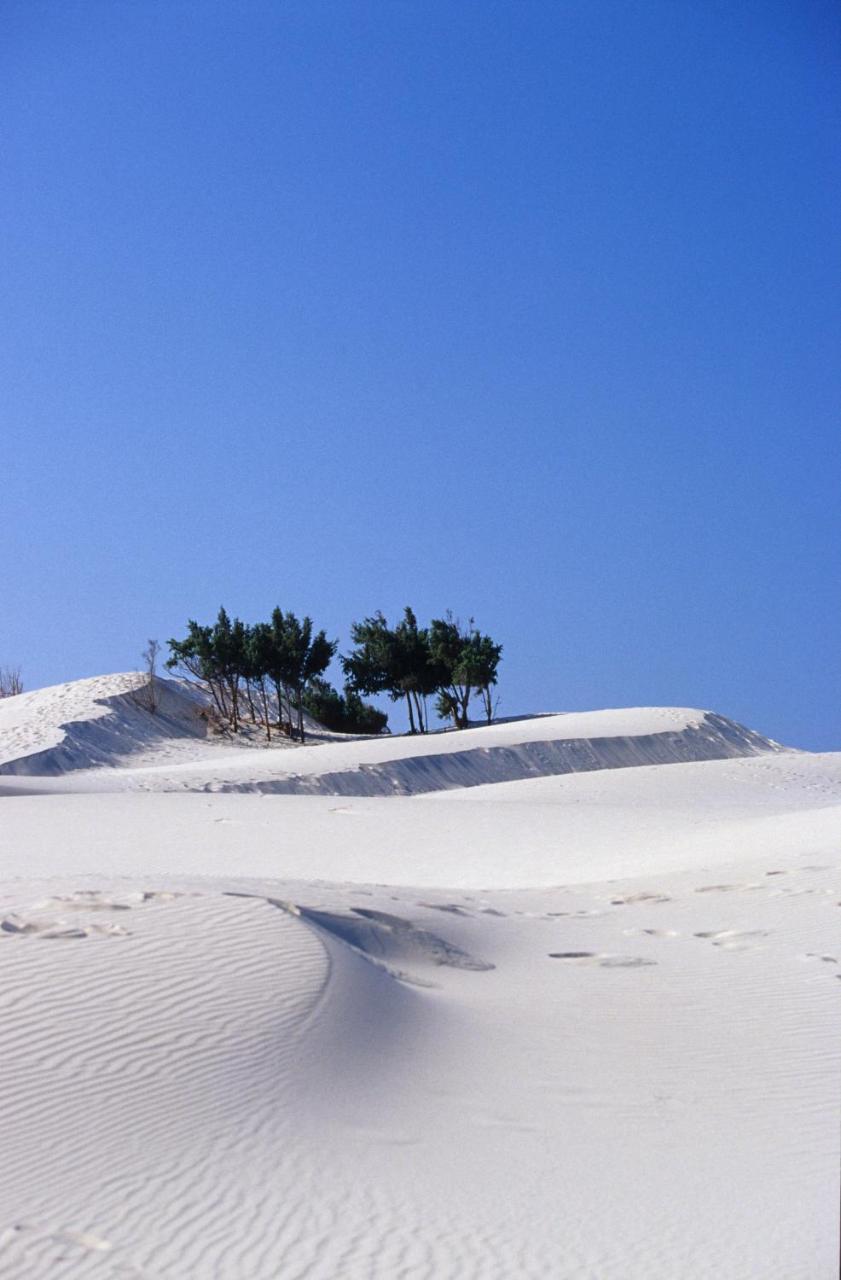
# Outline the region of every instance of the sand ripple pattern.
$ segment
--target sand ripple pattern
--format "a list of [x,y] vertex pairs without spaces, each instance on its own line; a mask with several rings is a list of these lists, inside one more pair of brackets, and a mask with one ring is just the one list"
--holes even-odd
[[[20,904],[7,916],[21,926],[0,939],[4,1038],[0,1072],[6,1158],[0,1165],[0,1272],[6,1280],[79,1280],[127,1277],[133,1280],[335,1280],[340,1276],[409,1280],[447,1276],[483,1280],[549,1275],[552,1261],[543,1244],[528,1245],[521,1229],[523,1206],[463,1218],[447,1204],[446,1167],[440,1170],[441,1194],[413,1204],[411,1162],[416,1137],[365,1128],[344,1144],[307,1109],[312,1101],[305,1078],[314,1054],[339,1053],[370,1010],[374,1021],[355,1051],[377,1061],[406,1000],[417,997],[342,947],[340,967],[311,926],[257,898],[131,890],[104,894],[86,891]],[[395,1150],[398,1166],[405,1145],[404,1178],[377,1177],[377,1150]],[[111,914],[131,927],[118,941],[85,931]],[[73,935],[44,927],[58,909],[79,923]]]
[[[837,1081],[835,897],[826,896],[832,869],[770,867],[762,893],[751,880],[660,885],[553,893],[560,906],[604,902],[605,910],[530,914],[526,897],[489,916],[473,898],[425,904],[443,939],[384,906],[346,907],[337,888],[306,919],[257,896],[115,881],[103,888],[51,887],[30,900],[6,891],[1,914],[14,927],[0,931],[0,1084],[5,1158],[0,1164],[0,1274],[6,1280],[538,1280],[648,1279],[823,1280],[826,1251],[803,1204],[821,1207],[826,1169],[837,1169],[837,1130],[826,1123]],[[442,985],[431,991],[397,982],[366,950],[394,945],[433,965]],[[466,942],[480,923],[483,942],[518,935],[520,947],[503,946],[496,969],[441,962],[465,957],[449,935]],[[790,926],[782,885],[820,890],[802,901],[803,928]],[[722,1017],[722,1001],[736,992],[742,1017]],[[539,984],[550,1002],[538,1007],[521,997]],[[621,1058],[605,1050],[605,1029],[627,1049]],[[528,1075],[529,1096],[516,1087]]]
[[[0,1273],[8,1277],[115,1275],[160,1276],[274,1274],[270,1270],[223,1263],[234,1238],[247,1249],[246,1224],[266,1197],[265,1177],[274,1177],[276,1190],[294,1185],[295,1175],[282,1137],[289,1124],[296,1047],[324,992],[331,965],[322,945],[309,930],[261,902],[210,896],[151,896],[121,904],[120,923],[130,917],[132,933],[116,941],[105,936],[49,939],[41,931],[2,937],[3,993],[3,1037],[0,1077],[6,1151],[15,1155],[0,1164]],[[253,1186],[225,1183],[226,1150],[233,1169],[248,1163],[233,1154],[259,1134],[270,1101],[276,1167],[254,1169]],[[37,920],[45,904],[19,908],[16,918]],[[143,1242],[154,1238],[168,1244],[149,1249]],[[162,1231],[161,1214],[172,1219]]]

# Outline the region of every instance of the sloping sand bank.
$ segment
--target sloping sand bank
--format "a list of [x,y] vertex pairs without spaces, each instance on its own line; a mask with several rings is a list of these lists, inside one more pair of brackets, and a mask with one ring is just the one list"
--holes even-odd
[[[123,791],[123,768],[60,776],[0,779],[0,1001],[4,1010],[0,1081],[5,1158],[0,1164],[0,1274],[13,1280],[185,1280],[463,1280],[561,1277],[565,1280],[835,1280],[837,1257],[841,848],[841,758],[767,750],[740,758],[621,767],[393,798]],[[229,769],[204,761],[203,786],[223,781]]]

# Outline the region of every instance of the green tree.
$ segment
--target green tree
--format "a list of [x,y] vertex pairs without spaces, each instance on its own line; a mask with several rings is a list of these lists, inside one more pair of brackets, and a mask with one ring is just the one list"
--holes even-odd
[[239,706],[240,684],[246,663],[246,630],[244,624],[237,617],[232,621],[224,608],[221,607],[212,631],[211,640],[218,672],[227,696],[229,710],[228,715],[231,727],[234,733],[239,732],[240,712]]
[[427,731],[426,697],[436,692],[438,685],[438,673],[432,659],[428,629],[419,629],[415,613],[406,605],[403,618],[394,631],[394,674],[397,688],[400,695],[406,696],[409,707],[414,703],[419,731],[423,733]]
[[395,703],[405,697],[411,733],[426,731],[426,720],[423,699],[437,689],[436,675],[430,664],[429,632],[418,627],[416,616],[410,607],[406,605],[402,619],[393,630],[380,610],[351,627],[351,635],[355,649],[341,660],[348,687],[357,693],[372,694],[386,692]]
[[187,635],[183,640],[172,639],[168,641],[170,656],[165,664],[167,669],[180,671],[206,688],[221,720],[226,721],[229,715],[225,697],[225,691],[213,639],[213,631],[211,627],[198,624],[195,620],[188,620]]
[[502,653],[502,646],[494,642],[490,636],[484,635],[475,629],[470,632],[468,640],[463,649],[457,673],[461,681],[468,681],[471,687],[481,696],[487,723],[492,723],[494,710],[493,690],[497,683],[498,668]]
[[313,620],[307,616],[301,621],[291,612],[283,613],[278,607],[272,614],[272,631],[274,646],[272,677],[278,689],[278,699],[282,689],[289,712],[290,729],[293,711],[297,720],[297,730],[292,732],[301,742],[305,741],[303,696],[306,686],[311,680],[322,675],[329,665],[336,651],[337,642],[328,640],[324,629],[313,635]]
[[[387,692],[395,701],[404,695],[397,679],[396,648],[396,639],[381,610],[359,622],[354,622],[351,627],[351,637],[355,648],[347,655],[341,656],[341,663],[348,686],[355,692],[369,695]],[[415,732],[414,719],[410,702],[407,695],[411,731]]]
[[249,672],[258,692],[262,710],[262,718],[267,740],[271,742],[271,721],[267,683],[272,664],[273,648],[272,628],[266,623],[259,623],[249,628],[247,640],[248,662]]
[[358,694],[346,686],[344,696],[325,680],[316,676],[307,686],[303,701],[306,712],[326,728],[334,732],[354,734],[381,734],[387,726],[387,715],[368,703],[364,703]]
[[482,696],[487,720],[491,722],[493,715],[492,688],[497,684],[497,671],[503,648],[476,629],[472,617],[465,629],[449,610],[443,619],[433,619],[429,633],[432,664],[435,670],[438,690],[437,710],[441,718],[452,718],[455,728],[466,728],[469,722],[469,705],[472,694],[476,691]]
[[275,688],[277,708],[277,723],[281,731],[292,735],[292,709],[291,702],[292,660],[288,650],[288,632],[285,614],[277,607],[272,612],[270,625],[270,643],[266,673]]
[[388,715],[371,704],[364,702],[356,692],[346,686],[343,697],[345,708],[345,732],[357,734],[378,735],[388,731]]

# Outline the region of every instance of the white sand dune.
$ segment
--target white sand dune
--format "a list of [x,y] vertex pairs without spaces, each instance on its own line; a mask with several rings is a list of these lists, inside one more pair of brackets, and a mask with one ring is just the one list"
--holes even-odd
[[97,677],[29,692],[0,701],[0,773],[56,774],[101,763],[115,764],[120,756],[174,739],[203,736],[204,726],[196,713],[201,704],[183,684],[180,689],[176,682],[158,682],[163,696],[159,716],[150,716],[141,703],[144,677],[136,672]]
[[[0,1162],[0,1274],[19,1280],[97,1276],[146,1280],[562,1277],[566,1280],[828,1280],[836,1274],[839,1146],[838,1009],[841,996],[841,756],[790,752],[703,713],[664,709],[539,718],[418,740],[353,741],[271,751],[184,739],[192,759],[179,759],[178,734],[134,735],[81,768],[88,722],[117,714],[70,686],[58,717],[0,705],[0,759],[10,763],[72,744],[64,758],[0,778],[0,1002],[3,1006],[0,1090],[6,1160]],[[260,794],[265,782],[364,774],[396,760],[421,794]],[[589,742],[586,771],[558,773],[556,752],[522,779],[520,746]],[[721,757],[638,764],[640,741],[661,734],[707,751],[711,734]],[[429,788],[425,761],[470,754],[467,783]],[[480,760],[497,779],[499,750],[513,752],[513,780],[481,784]],[[597,767],[603,742],[622,740],[621,767]]]
[[[215,761],[226,741],[208,734],[207,712],[210,699],[196,686],[184,680],[155,678],[155,715],[148,711],[147,678],[136,671],[81,680],[37,690],[0,701],[0,775],[58,776],[99,767],[134,766],[184,760]],[[236,741],[237,754],[263,740],[262,732],[248,728]],[[332,737],[305,715],[305,728],[320,738]],[[273,752],[290,747],[289,741],[279,738],[274,741]]]
[[0,798],[5,797],[0,835],[0,856],[7,871],[42,877],[73,871],[87,875],[132,876],[138,868],[156,875],[226,875],[472,889],[538,887],[621,877],[631,871],[650,874],[758,858],[784,859],[791,846],[820,855],[841,831],[841,755],[780,754],[764,757],[611,770],[408,797],[348,797],[190,793],[31,793],[32,779],[0,779]]
[[266,747],[256,747],[254,733],[223,742],[209,738],[199,712],[208,705],[200,691],[182,681],[157,680],[160,709],[152,716],[143,706],[143,678],[131,673],[49,688],[0,702],[0,775],[60,777],[60,790],[117,789],[262,792],[266,794],[409,795],[529,778],[622,767],[749,756],[781,751],[780,745],[714,713],[682,708],[636,708],[524,718],[466,730],[413,737],[359,738],[327,734],[308,718],[307,729],[318,738],[316,744],[294,749],[283,738]]
[[266,794],[379,795],[413,795],[537,777],[643,765],[741,757],[778,751],[780,746],[724,718],[700,711],[652,708],[541,717],[413,739],[332,742],[279,756],[269,749],[215,759],[211,779],[207,778],[207,762],[134,769],[123,785],[152,790],[200,790],[258,792]]

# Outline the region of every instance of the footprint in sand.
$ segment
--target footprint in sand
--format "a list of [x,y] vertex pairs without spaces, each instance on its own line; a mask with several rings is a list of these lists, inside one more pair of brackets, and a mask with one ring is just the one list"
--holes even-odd
[[760,883],[743,883],[741,884],[718,884],[699,887],[695,889],[695,893],[725,892],[755,890],[766,887]]
[[40,929],[39,924],[33,921],[26,920],[16,914],[11,913],[0,922],[0,928],[4,933],[21,935],[38,933]]
[[669,896],[661,893],[651,892],[640,892],[629,895],[614,897],[610,899],[612,905],[632,905],[642,903],[654,905],[671,901]]
[[60,924],[56,927],[44,931],[40,936],[47,939],[56,938],[77,938],[108,937],[121,938],[131,936],[129,930],[119,925],[111,923],[103,923],[101,924],[90,924],[83,926],[67,926]]
[[661,930],[649,928],[629,928],[622,931],[625,936],[637,936],[644,935],[659,938],[673,938],[681,936],[678,930]]
[[769,936],[769,931],[762,930],[746,931],[741,932],[729,930],[722,931],[708,931],[696,932],[693,936],[706,940],[711,941],[714,946],[731,951],[739,951],[755,949],[759,944],[754,940]]
[[72,926],[61,920],[53,919],[32,920],[13,913],[0,920],[0,930],[7,934],[21,936],[35,936],[45,939],[82,939],[96,936],[109,937],[123,937],[130,936],[129,931],[118,925],[109,923],[90,924],[83,926]]
[[84,1250],[99,1252],[108,1252],[112,1247],[110,1242],[98,1236],[88,1232],[82,1232],[71,1229],[65,1229],[59,1233],[59,1238],[77,1246]]
[[824,889],[803,887],[799,888],[790,887],[783,887],[772,891],[771,896],[832,896],[835,891],[831,889]]
[[69,911],[102,912],[125,912],[152,902],[161,903],[170,902],[182,897],[201,895],[184,891],[149,890],[125,895],[119,899],[110,898],[96,890],[82,890],[69,894],[55,896],[32,904],[31,911],[53,910],[63,912]]
[[548,953],[549,958],[558,959],[575,965],[592,965],[608,968],[634,968],[657,965],[657,961],[643,957],[581,951],[569,951],[565,952]]
[[[21,1221],[4,1231],[0,1237],[0,1252],[18,1253],[21,1260],[31,1260],[36,1251],[40,1261],[52,1263],[65,1262],[81,1262],[85,1255],[108,1253],[112,1247],[111,1242],[97,1234],[72,1228],[61,1228],[34,1221]],[[53,1252],[52,1258],[45,1255]]]
[[125,911],[130,910],[142,900],[141,894],[133,895],[133,901],[118,901],[105,897],[97,891],[81,891],[72,894],[54,897],[35,904],[34,909],[38,910],[44,909],[99,911]]

